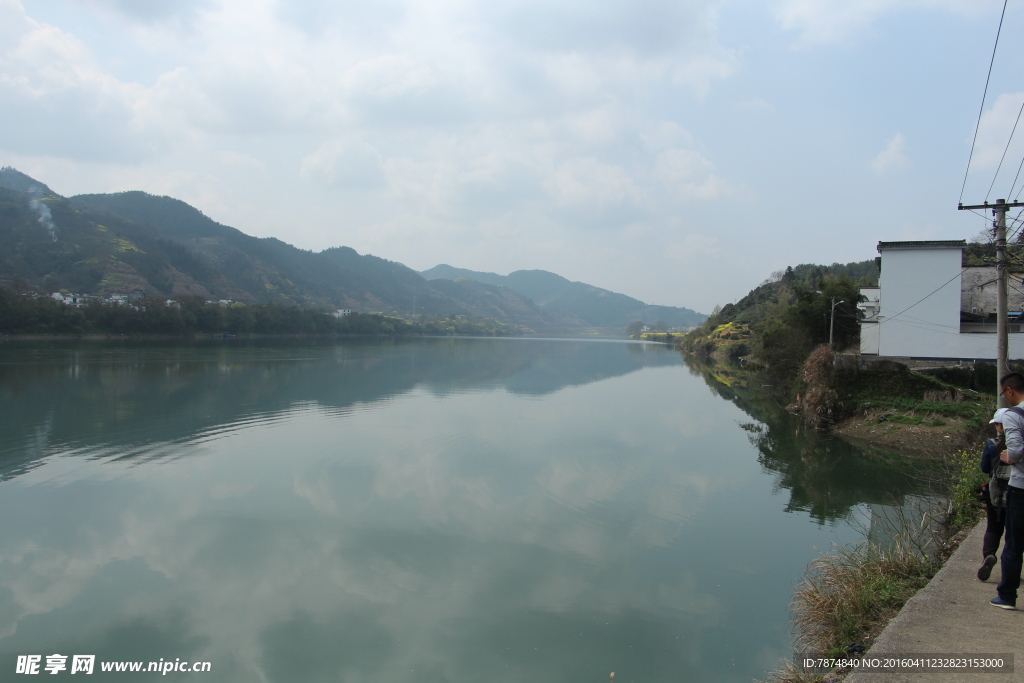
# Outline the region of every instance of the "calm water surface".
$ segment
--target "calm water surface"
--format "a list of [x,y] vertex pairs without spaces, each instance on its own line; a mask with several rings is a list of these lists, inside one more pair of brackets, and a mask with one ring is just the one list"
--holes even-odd
[[[0,345],[0,678],[13,674],[18,654],[96,654],[97,660],[210,661],[212,673],[167,675],[212,681],[585,682],[674,681],[739,682],[762,676],[792,650],[788,603],[807,562],[832,543],[854,542],[895,497],[915,492],[911,464],[873,459],[839,443],[806,436],[752,392],[689,370],[674,351],[660,345],[524,339],[425,339],[394,342],[312,343],[203,343],[180,345]],[[128,680],[132,675],[97,673],[90,680]]]

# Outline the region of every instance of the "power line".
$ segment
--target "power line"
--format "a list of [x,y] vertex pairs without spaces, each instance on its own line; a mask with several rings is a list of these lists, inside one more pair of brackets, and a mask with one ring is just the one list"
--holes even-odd
[[989,221],[989,217],[982,213],[978,213],[978,212],[972,209],[964,209],[978,216],[983,218],[984,220]]
[[902,311],[879,322],[879,324],[883,324],[892,320],[893,320],[912,308],[913,308],[927,299],[949,284],[954,280],[962,276],[967,271],[966,267],[957,274],[913,304],[909,306]]
[[[949,328],[950,329],[958,329],[958,327],[936,323],[922,319],[909,315],[905,315],[903,320],[909,320],[918,324]],[[892,310],[886,307],[879,306],[880,311]]]
[[[898,321],[898,324],[933,333],[950,335],[955,336],[959,336],[965,333],[959,332],[948,332],[944,330],[939,330],[926,327],[903,320]],[[881,321],[880,323],[886,321]]]
[[963,196],[976,142],[977,137],[980,126],[980,120],[982,116],[993,65],[1001,31],[1003,21],[1008,0],[1004,0],[1004,5],[1002,11],[988,71],[982,99],[973,139],[970,153],[961,190],[960,201],[962,202]]
[[1008,196],[1012,195],[1013,191],[1016,186],[1016,183],[1020,175],[1022,168],[1024,168],[1024,157],[1022,157],[1022,160],[1014,179],[1013,183],[1011,184],[1011,188]]
[[[1024,100],[1022,104],[1007,142],[991,184],[985,197],[985,201],[987,202],[993,188],[1010,145],[1017,126],[1024,111]],[[1013,186],[1011,186],[1011,194],[1012,192]],[[1017,182],[1015,177],[1014,184]],[[1024,163],[1024,159],[1022,159],[1022,163]]]

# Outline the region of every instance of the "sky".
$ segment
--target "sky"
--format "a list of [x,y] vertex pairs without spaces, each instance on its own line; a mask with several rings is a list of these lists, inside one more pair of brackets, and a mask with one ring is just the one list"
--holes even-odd
[[657,304],[684,306],[706,313],[740,297],[787,265],[859,261],[875,257],[878,240],[969,239],[987,226],[989,219],[955,208],[1016,193],[1024,180],[1011,184],[1024,155],[1024,130],[1010,138],[1024,99],[1020,69],[1024,52],[1011,38],[1024,28],[1023,3],[1009,1],[973,154],[971,150],[1003,2],[986,0],[384,0],[0,0],[0,162],[33,176],[62,195],[139,190],[183,199],[220,223],[317,251],[341,244],[422,270],[440,263],[501,274],[536,267]]

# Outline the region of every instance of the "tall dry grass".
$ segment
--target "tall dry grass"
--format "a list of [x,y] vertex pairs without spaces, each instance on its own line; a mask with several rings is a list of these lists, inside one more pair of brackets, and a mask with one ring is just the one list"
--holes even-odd
[[937,569],[937,563],[921,551],[920,546],[905,539],[897,539],[889,548],[881,549],[866,543],[835,548],[833,553],[822,556],[811,562],[806,575],[796,589],[792,603],[794,622],[798,632],[797,645],[801,650],[826,653],[833,657],[845,653],[850,644],[864,640],[874,625],[884,623],[897,613],[907,600],[928,582]]

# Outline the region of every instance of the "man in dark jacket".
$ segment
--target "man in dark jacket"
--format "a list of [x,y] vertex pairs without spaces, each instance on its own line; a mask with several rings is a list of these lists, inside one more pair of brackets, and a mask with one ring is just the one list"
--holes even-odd
[[[1024,418],[1016,410],[1009,410],[1002,416],[1007,450],[1001,452],[1000,461],[1006,464],[1012,464],[1013,468],[1006,495],[1006,515],[1004,548],[1000,557],[1001,580],[997,587],[997,596],[990,601],[993,606],[1005,609],[1016,609],[1017,591],[1020,584],[1022,564],[1024,560]],[[1024,400],[1024,375],[1013,371],[1000,379],[1001,392],[1010,407],[1019,406]]]

